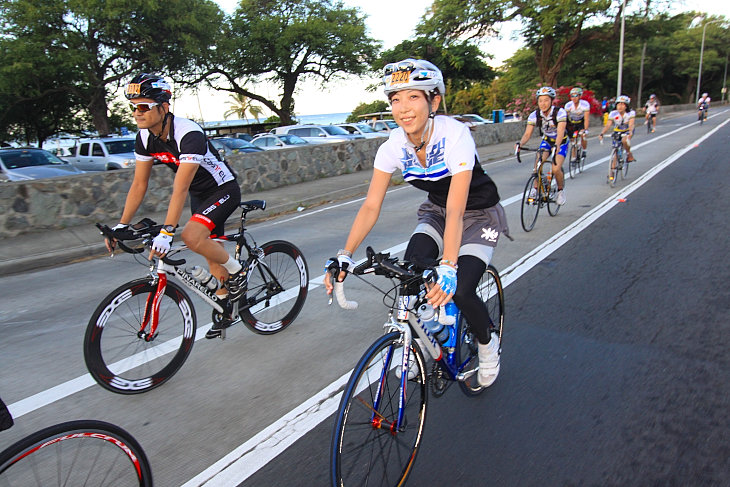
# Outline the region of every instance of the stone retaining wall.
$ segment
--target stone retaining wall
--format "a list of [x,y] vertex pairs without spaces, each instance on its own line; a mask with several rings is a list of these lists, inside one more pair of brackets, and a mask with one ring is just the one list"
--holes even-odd
[[[112,221],[119,217],[133,176],[133,168],[115,171],[95,172],[80,175],[24,182],[0,182],[0,238],[13,237],[24,233],[51,230],[91,224],[98,221]],[[253,198],[255,192],[307,181],[364,170],[372,168],[373,160],[378,147],[385,139],[368,139],[349,142],[235,155],[229,157],[229,163],[237,175],[243,193]],[[171,193],[173,175],[167,167],[154,166],[146,197],[138,213],[149,214],[165,210]],[[471,131],[478,147],[501,142],[519,140],[524,130],[524,122],[477,126]]]

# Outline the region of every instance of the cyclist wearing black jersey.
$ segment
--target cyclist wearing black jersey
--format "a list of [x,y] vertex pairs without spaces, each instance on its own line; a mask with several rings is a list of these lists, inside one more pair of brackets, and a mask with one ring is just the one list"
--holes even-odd
[[[226,286],[217,292],[222,300],[227,295],[232,301],[240,298],[244,291],[245,272],[239,262],[230,256],[221,243],[211,240],[209,236],[224,235],[224,222],[240,204],[241,196],[236,177],[209,142],[201,127],[192,121],[174,116],[170,111],[171,88],[164,78],[153,74],[142,73],[134,77],[127,86],[126,93],[135,121],[140,129],[135,144],[136,164],[134,178],[128,193],[120,222],[114,229],[123,231],[130,223],[146,194],[154,160],[175,171],[173,187],[163,228],[153,241],[150,257],[165,255],[170,249],[188,194],[190,195],[192,216],[182,229],[181,238],[190,249],[206,258],[212,274]],[[110,251],[115,243],[106,241]]]

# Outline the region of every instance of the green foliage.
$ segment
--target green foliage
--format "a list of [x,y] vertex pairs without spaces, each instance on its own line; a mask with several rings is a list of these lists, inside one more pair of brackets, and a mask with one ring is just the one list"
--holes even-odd
[[441,70],[445,80],[451,89],[465,89],[475,82],[488,82],[494,79],[496,73],[484,60],[485,56],[477,46],[464,41],[455,41],[444,43],[435,39],[421,36],[413,40],[405,40],[393,48],[382,53],[372,65],[372,69],[378,73],[385,64],[408,58],[425,59],[431,62]]
[[378,100],[370,103],[361,103],[357,106],[355,108],[347,118],[345,123],[353,123],[363,120],[357,116],[370,113],[383,112],[389,110],[389,105],[387,101],[382,100]]
[[[272,0],[266,1],[242,0],[232,18],[223,27],[223,35],[214,54],[202,60],[199,79],[205,79],[212,87],[244,95],[263,104],[279,116],[283,123],[291,123],[294,112],[294,94],[299,82],[307,78],[316,79],[324,83],[348,74],[362,75],[366,72],[380,44],[367,35],[364,18],[358,9],[345,7],[339,0]],[[282,89],[278,104],[247,89],[242,80],[271,81]]]
[[[210,27],[221,24],[223,16],[217,5],[210,0],[169,0],[165,2],[154,2],[146,0],[45,0],[0,0],[3,22],[0,33],[1,39],[18,41],[7,55],[43,70],[54,71],[57,63],[66,70],[58,80],[58,89],[82,101],[98,133],[105,134],[111,130],[107,103],[112,91],[135,73],[145,70],[159,71],[166,75],[188,72],[195,57],[204,55],[214,43],[219,31]],[[27,53],[22,47],[25,43],[44,47]]]

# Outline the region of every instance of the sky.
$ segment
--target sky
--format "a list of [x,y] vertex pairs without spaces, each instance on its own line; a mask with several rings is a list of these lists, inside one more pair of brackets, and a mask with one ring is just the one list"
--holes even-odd
[[[386,50],[406,39],[412,38],[415,27],[431,3],[429,0],[344,0],[345,5],[358,8],[367,16],[366,21],[371,37],[381,41]],[[368,92],[365,88],[377,79],[371,78],[348,77],[334,81],[323,87],[320,83],[312,81],[301,83],[295,96],[295,110],[298,115],[350,112],[360,103],[384,99],[380,91]],[[202,119],[207,122],[224,120],[223,114],[229,107],[230,93],[202,90],[197,96],[187,91],[177,92],[173,110],[179,116]],[[499,39],[491,39],[482,46],[483,52],[494,57],[489,63],[497,68],[522,45],[516,34],[519,24],[511,23],[502,27]],[[691,10],[730,17],[730,0],[681,0],[672,2],[672,10],[677,12]],[[254,91],[268,99],[279,101],[279,91],[276,86],[258,85]],[[235,10],[238,0],[216,0],[222,9],[229,14]],[[264,117],[270,113],[265,108]]]

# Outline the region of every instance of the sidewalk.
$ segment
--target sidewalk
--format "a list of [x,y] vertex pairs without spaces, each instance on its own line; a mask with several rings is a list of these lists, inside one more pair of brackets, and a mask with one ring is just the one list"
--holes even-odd
[[[31,233],[0,240],[0,275],[4,276],[73,262],[95,257],[106,255],[105,246],[98,230],[94,225],[84,225],[48,233]],[[366,194],[372,172],[368,170],[268,190],[242,196],[244,200],[259,199],[266,200],[267,206],[264,211],[251,213],[247,221],[251,223],[268,219],[274,216],[298,211],[301,207],[308,208]],[[478,148],[478,152],[483,163],[507,157],[512,153],[513,141]],[[165,213],[145,215],[159,222],[163,221]],[[183,214],[183,218],[189,217],[189,213]],[[234,222],[226,227],[231,229]],[[239,215],[236,211],[236,221]]]

